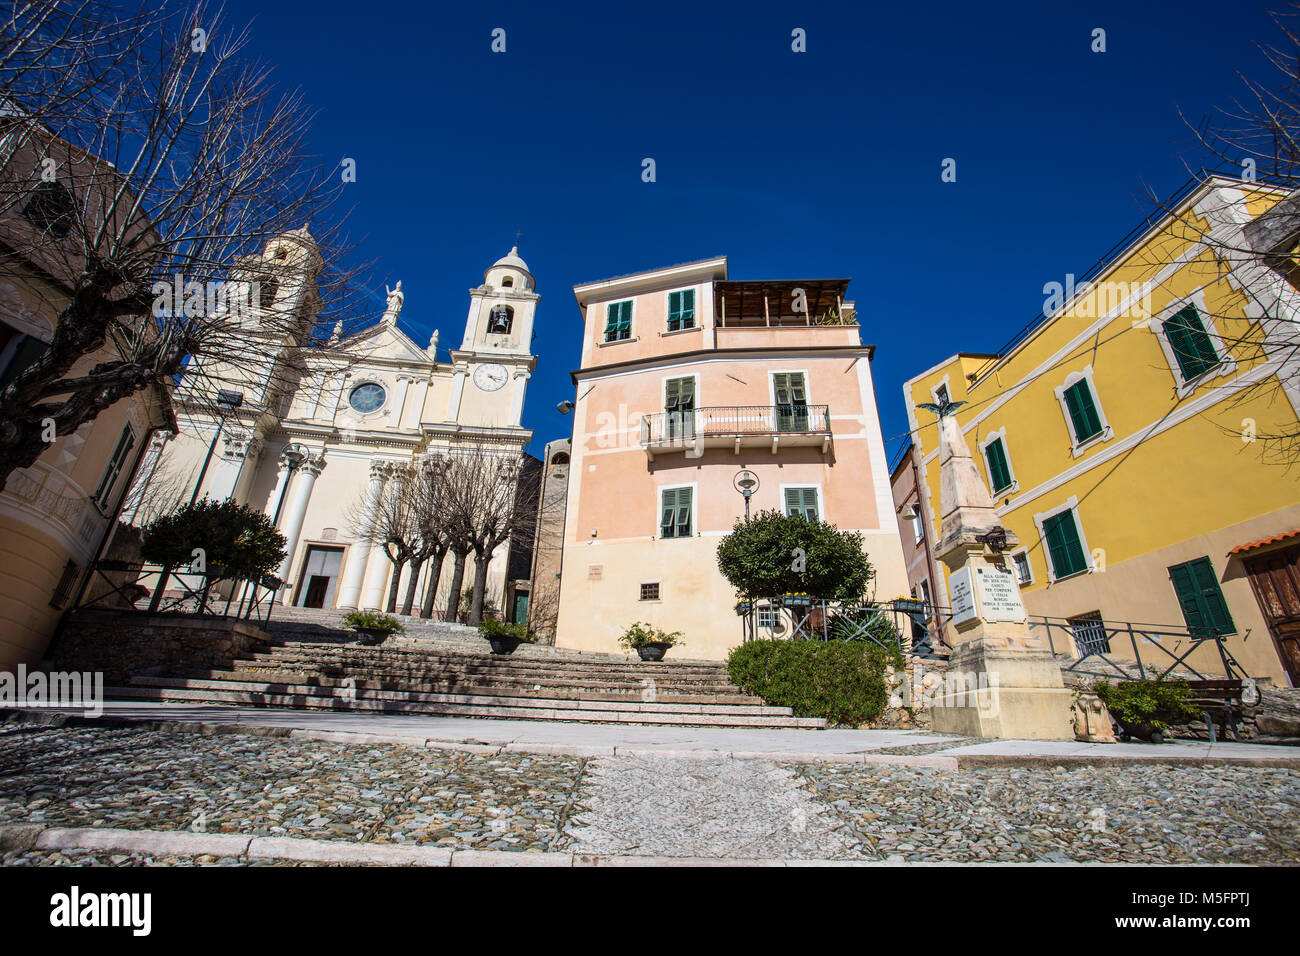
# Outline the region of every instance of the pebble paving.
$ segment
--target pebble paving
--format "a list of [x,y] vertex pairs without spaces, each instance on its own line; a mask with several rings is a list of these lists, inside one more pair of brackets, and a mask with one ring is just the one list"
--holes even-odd
[[1076,862],[1186,864],[1300,864],[1300,770],[1132,765],[1109,767],[982,768],[951,771],[922,768],[827,765],[801,765],[797,771],[809,787],[838,814],[853,839],[852,855],[861,858],[926,862]]
[[49,826],[177,830],[440,846],[453,849],[550,850],[560,833],[562,816],[582,769],[580,759],[526,754],[506,754],[490,757],[382,744],[352,745],[232,734],[208,736],[127,729],[0,727],[0,823],[39,823]]
[[[1300,771],[1285,769],[1136,765],[1112,767],[992,767],[954,771],[893,765],[777,764],[764,760],[643,755],[590,759],[517,753],[492,756],[383,744],[349,744],[236,734],[205,735],[127,728],[57,727],[12,723],[0,726],[0,822],[281,836],[482,850],[583,852],[685,857],[845,859],[932,862],[1084,862],[1300,864]],[[2,865],[251,865],[231,857],[180,857],[100,851],[13,851],[0,857]]]

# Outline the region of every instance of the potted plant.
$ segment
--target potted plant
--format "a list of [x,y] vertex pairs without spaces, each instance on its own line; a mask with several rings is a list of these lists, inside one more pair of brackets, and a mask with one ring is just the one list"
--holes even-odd
[[627,629],[619,640],[620,645],[629,650],[636,650],[642,661],[661,661],[669,648],[684,643],[681,632],[666,632],[646,622],[636,622]]
[[513,653],[521,643],[536,643],[537,637],[529,632],[525,623],[509,623],[486,617],[478,626],[479,633],[490,642],[493,654],[506,655]]
[[391,634],[405,630],[402,625],[396,618],[379,612],[369,611],[357,611],[346,614],[343,620],[346,626],[358,633],[358,643],[364,645],[379,645]]
[[1187,702],[1190,691],[1185,680],[1125,681],[1113,685],[1104,680],[1097,682],[1092,690],[1106,707],[1119,726],[1121,741],[1135,738],[1161,744],[1168,735],[1168,722],[1196,716],[1196,712]]

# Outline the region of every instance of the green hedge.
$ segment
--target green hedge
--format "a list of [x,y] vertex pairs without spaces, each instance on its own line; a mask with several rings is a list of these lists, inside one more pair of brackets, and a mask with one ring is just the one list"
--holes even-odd
[[857,726],[876,720],[885,712],[888,696],[885,675],[887,665],[902,666],[901,656],[868,642],[852,641],[825,641],[757,640],[737,646],[728,657],[728,670],[732,681],[746,691],[762,698],[768,705],[790,707],[796,716],[825,718],[829,724]]

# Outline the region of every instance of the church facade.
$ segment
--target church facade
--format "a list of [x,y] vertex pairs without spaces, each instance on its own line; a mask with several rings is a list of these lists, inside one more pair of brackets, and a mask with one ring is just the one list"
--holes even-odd
[[[234,500],[271,514],[287,541],[288,553],[277,575],[285,583],[277,599],[285,605],[345,610],[382,608],[390,588],[394,564],[361,533],[390,485],[423,459],[469,444],[518,458],[533,434],[521,425],[527,383],[537,361],[530,348],[538,296],[528,267],[514,248],[485,271],[483,283],[469,290],[469,308],[460,348],[440,351],[437,330],[425,347],[412,340],[398,324],[406,300],[400,284],[388,292],[388,307],[379,323],[346,337],[338,325],[327,348],[312,350],[268,341],[262,369],[205,370],[205,386],[180,384],[175,396],[180,429],[174,437],[156,442],[138,474],[137,512],[125,516],[138,525],[148,522],[150,497],[187,500],[192,496]],[[303,328],[311,328],[320,307],[315,281],[322,263],[306,228],[275,238],[260,259],[244,264],[243,279],[262,282],[261,310],[280,310],[274,328],[293,327],[283,319],[301,314]],[[492,558],[486,596],[500,609],[512,598],[505,592],[509,546],[504,544]],[[216,380],[238,397],[238,408],[198,393]],[[435,607],[445,608],[450,572],[442,572]],[[419,604],[428,585],[428,568],[417,583]],[[402,570],[401,594],[408,588],[409,565]]]

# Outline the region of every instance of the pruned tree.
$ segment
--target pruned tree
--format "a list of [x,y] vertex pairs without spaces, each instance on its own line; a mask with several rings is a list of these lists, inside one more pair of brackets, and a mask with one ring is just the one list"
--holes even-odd
[[472,597],[467,623],[477,625],[482,619],[487,578],[493,556],[514,534],[523,533],[520,510],[528,511],[527,500],[536,495],[536,487],[521,482],[522,460],[517,451],[482,440],[460,443],[451,453],[445,478],[446,526],[455,560],[447,619],[455,619],[458,597],[469,558],[473,559]]
[[[1174,266],[1207,291],[1200,316],[1163,316],[1134,324],[1164,337],[1173,351],[1179,377],[1187,383],[1231,358],[1242,370],[1269,364],[1272,372],[1240,387],[1223,407],[1239,411],[1244,407],[1286,409],[1300,399],[1300,140],[1300,3],[1270,14],[1277,31],[1274,39],[1256,44],[1264,59],[1258,74],[1239,73],[1242,90],[1224,105],[1200,120],[1179,111],[1193,138],[1183,162],[1194,179],[1203,179],[1207,168],[1226,169],[1244,196],[1243,200],[1188,213],[1148,189],[1146,199],[1153,209],[1150,222],[1175,214],[1174,243],[1152,243],[1145,254],[1152,279]],[[1276,416],[1274,424],[1258,423],[1242,414],[1223,415],[1216,423],[1240,449],[1242,441],[1255,445],[1262,460],[1288,466],[1300,462],[1300,427],[1293,413]],[[1261,188],[1275,194],[1271,199],[1254,193]],[[1261,200],[1273,204],[1261,216]]]
[[[335,313],[356,316],[349,299],[354,271],[342,266],[347,241],[334,208],[344,182],[337,169],[312,160],[304,142],[312,116],[299,94],[278,92],[267,67],[247,57],[248,35],[207,5],[148,7],[124,13],[94,0],[19,1],[0,25],[0,287],[20,308],[50,317],[54,330],[0,392],[0,485],[15,469],[32,465],[54,436],[66,436],[118,401],[153,385],[169,386],[184,372],[188,393],[215,403],[218,389],[252,383],[267,406],[298,376],[301,363],[284,359],[285,349],[327,349]],[[294,231],[304,238],[310,221],[314,242],[277,262],[263,263],[260,253],[271,239]],[[288,307],[278,308],[276,292],[303,293]]]

